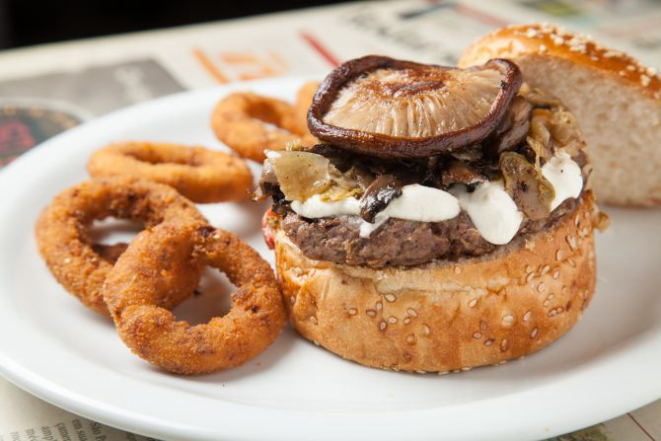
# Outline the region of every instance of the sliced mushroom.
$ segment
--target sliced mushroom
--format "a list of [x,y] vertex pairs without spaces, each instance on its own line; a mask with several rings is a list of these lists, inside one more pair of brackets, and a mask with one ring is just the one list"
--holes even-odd
[[443,186],[447,187],[453,184],[457,184],[458,183],[467,185],[485,181],[485,177],[479,173],[463,161],[452,160],[442,172],[442,182]]
[[521,74],[515,63],[500,59],[489,60],[485,65],[464,70],[434,65],[426,65],[377,56],[368,56],[347,62],[331,73],[318,89],[308,115],[308,124],[311,131],[318,138],[348,150],[385,158],[425,157],[436,154],[458,152],[484,140],[499,124],[508,110],[521,84]]
[[360,214],[363,219],[369,222],[373,222],[377,214],[385,209],[389,203],[402,194],[401,184],[394,175],[382,175],[375,179],[365,192],[360,201]]
[[498,128],[490,136],[487,142],[487,154],[493,157],[498,157],[502,152],[513,149],[525,140],[530,128],[530,122],[532,110],[531,104],[521,96],[517,96],[511,106]]
[[541,220],[547,218],[551,211],[550,207],[555,195],[553,187],[542,175],[538,168],[529,162],[522,155],[512,152],[504,152],[500,158],[500,166],[505,182],[505,189],[511,196],[521,211],[530,219],[534,221]]

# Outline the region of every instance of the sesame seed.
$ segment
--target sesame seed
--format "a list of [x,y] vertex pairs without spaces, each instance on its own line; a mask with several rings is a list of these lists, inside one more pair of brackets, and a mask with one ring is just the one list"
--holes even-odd
[[415,336],[413,334],[409,334],[406,338],[406,342],[410,344],[416,343],[415,342]]
[[368,315],[370,317],[375,317],[376,315],[376,311],[372,309],[369,309],[365,311],[366,315]]
[[351,315],[352,316],[357,314],[357,310],[354,308],[350,308],[348,311],[349,315]]
[[523,319],[524,323],[525,322],[529,321],[532,315],[532,312],[533,311],[529,310],[524,314]]
[[548,307],[550,305],[550,301],[548,300],[547,300],[543,302],[543,306],[546,307]]
[[650,76],[655,76],[657,72],[657,70],[656,69],[652,67],[648,67],[646,70],[646,73]]
[[552,317],[556,315],[557,313],[555,309],[551,309],[548,314],[548,317]]
[[387,301],[391,302],[395,302],[396,298],[393,294],[387,294],[384,296]]
[[625,77],[626,75],[626,71],[622,70],[621,69],[618,73],[620,76]]
[[538,332],[538,328],[536,326],[532,331],[530,335],[532,339],[536,338]]
[[461,371],[467,371],[471,370],[471,367],[463,367],[462,366]]
[[478,331],[473,334],[473,338],[476,339],[480,339],[482,337],[482,333]]
[[579,215],[575,218],[575,222],[574,222],[576,227],[579,228],[581,220]]
[[534,273],[529,273],[527,277],[526,278],[526,283],[530,283],[533,279],[535,275]]
[[541,44],[539,47],[539,49],[541,53],[545,53],[547,50],[547,46],[545,44]]
[[375,305],[376,310],[379,311],[382,309],[383,305],[381,301],[378,301]]
[[450,371],[439,371],[437,374],[440,376],[446,375],[450,373]]
[[556,259],[557,261],[561,261],[563,257],[563,253],[562,250],[557,250],[556,255]]
[[387,325],[385,321],[381,321],[379,324],[379,328],[382,332],[383,331],[386,329]]
[[574,268],[576,268],[576,264],[574,260],[572,259],[568,259],[567,261],[570,266]]
[[598,56],[594,56],[594,55],[590,57],[592,61],[599,61],[599,57]]
[[550,293],[547,297],[548,300],[553,300],[555,297],[556,296],[552,293]]
[[461,274],[462,270],[460,266],[455,266],[454,269],[455,274]]
[[556,308],[556,312],[559,314],[564,312],[564,307],[560,306],[561,307]]
[[640,81],[643,86],[646,87],[650,84],[651,80],[649,76],[645,75],[641,75],[640,77]]
[[554,43],[554,44],[558,45],[562,45],[564,42],[563,38],[559,36],[555,35],[554,35],[551,37]]
[[576,250],[577,246],[577,241],[575,237],[571,236],[567,236],[566,239],[567,242],[571,250]]
[[490,338],[486,340],[484,344],[486,345],[484,346],[490,346],[494,343],[494,339]]
[[538,285],[537,289],[540,293],[546,290],[546,285],[542,282]]
[[388,319],[388,321],[390,324],[394,324],[397,323],[398,319],[394,316],[390,316]]
[[293,304],[295,303],[296,299],[296,297],[295,296],[291,296],[290,299],[290,303]]
[[418,314],[417,313],[414,309],[410,308],[407,309],[407,314],[412,317],[417,317]]
[[552,277],[557,280],[560,276],[560,272],[561,271],[557,270],[553,273]]
[[635,71],[636,69],[637,68],[633,65],[629,65],[625,68],[630,71]]
[[473,299],[469,301],[468,305],[470,308],[474,308],[475,307],[477,303],[477,299]]
[[403,323],[405,324],[409,324],[411,322],[411,318],[410,317],[406,317],[405,319],[404,317]]
[[550,271],[550,265],[545,265],[541,270],[540,274],[543,275],[544,275]]
[[64,259],[64,263],[67,264],[71,263],[71,258],[68,257]]
[[532,266],[528,265],[527,265],[525,269],[526,273],[530,273],[534,271],[533,270]]
[[415,372],[419,374],[425,374],[428,372],[421,370],[416,370]]
[[486,330],[487,326],[487,324],[484,320],[480,320],[480,328],[482,331]]
[[537,36],[537,30],[533,28],[528,28],[525,33],[526,37],[531,38],[533,38]]
[[318,323],[316,317],[314,316],[310,316],[309,321],[310,319],[310,322],[316,325]]
[[320,344],[315,340],[313,340],[313,342],[316,346],[320,346]]
[[500,344],[500,348],[502,352],[503,351],[507,350],[508,345],[508,341],[507,339],[503,339]]
[[429,335],[431,334],[431,329],[428,325],[424,324],[423,323],[422,328],[423,334],[428,336]]
[[509,324],[513,322],[514,320],[514,316],[512,315],[506,315],[502,317],[502,322],[505,324]]

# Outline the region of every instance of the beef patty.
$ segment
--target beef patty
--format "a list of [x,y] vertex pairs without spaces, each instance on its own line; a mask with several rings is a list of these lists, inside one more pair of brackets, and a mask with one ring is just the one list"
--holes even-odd
[[[343,216],[328,218],[310,219],[299,216],[289,209],[279,224],[290,240],[295,243],[308,258],[329,261],[340,264],[361,265],[377,268],[389,266],[410,266],[419,265],[437,259],[455,260],[462,257],[479,256],[490,252],[498,247],[483,239],[465,212],[452,219],[440,222],[423,222],[390,218],[367,238],[361,238],[359,232],[362,219],[357,216]],[[565,201],[546,219],[542,221],[525,220],[514,239],[525,235],[534,233],[553,224],[576,208],[577,200],[572,198]]]

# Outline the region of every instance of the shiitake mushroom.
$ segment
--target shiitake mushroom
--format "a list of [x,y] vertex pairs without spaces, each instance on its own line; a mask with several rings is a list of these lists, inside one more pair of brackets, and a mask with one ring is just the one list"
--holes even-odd
[[316,137],[346,150],[383,158],[420,158],[438,154],[457,153],[483,141],[500,123],[507,112],[521,85],[521,74],[515,63],[502,59],[493,59],[481,66],[462,69],[403,61],[381,56],[366,56],[343,64],[332,72],[319,87],[308,113],[308,127]]

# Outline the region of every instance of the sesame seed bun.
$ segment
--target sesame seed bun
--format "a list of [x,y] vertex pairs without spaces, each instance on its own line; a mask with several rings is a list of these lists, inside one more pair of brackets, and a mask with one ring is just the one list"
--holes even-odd
[[375,269],[308,259],[279,229],[275,233],[276,265],[291,324],[306,338],[345,358],[371,367],[420,372],[443,372],[502,362],[537,351],[564,335],[580,318],[594,293],[596,269],[593,232],[596,210],[591,192],[586,190],[574,211],[539,233],[520,237],[493,253],[477,258],[468,258],[455,262],[442,261],[416,267]]
[[626,54],[603,46],[580,34],[569,32],[548,24],[510,26],[499,29],[476,42],[465,51],[459,63],[463,67],[480,64],[493,57],[507,58],[517,63],[521,69],[524,81],[534,87],[538,87],[558,97],[575,115],[584,134],[595,170],[593,177],[597,199],[607,203],[629,206],[651,206],[661,204],[661,149],[658,144],[661,137],[661,79],[653,68],[646,67]]

